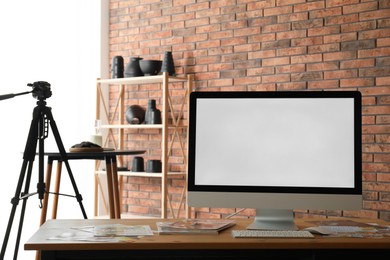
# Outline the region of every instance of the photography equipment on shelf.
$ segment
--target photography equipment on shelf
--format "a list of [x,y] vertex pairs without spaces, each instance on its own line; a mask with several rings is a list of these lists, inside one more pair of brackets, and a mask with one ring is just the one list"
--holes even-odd
[[[44,182],[44,139],[48,138],[49,126],[51,126],[54,137],[63,162],[65,163],[75,195],[67,195],[65,196],[75,197],[79,204],[84,218],[88,219],[82,201],[82,197],[77,188],[67,157],[67,155],[51,111],[51,108],[46,106],[46,99],[52,96],[50,84],[44,81],[38,81],[33,83],[29,83],[28,86],[32,87],[32,91],[29,91],[16,94],[9,94],[0,96],[0,100],[2,100],[25,94],[32,93],[33,97],[37,99],[37,105],[33,111],[33,115],[23,156],[23,161],[14,197],[11,200],[12,207],[2,247],[0,260],[4,260],[6,250],[16,211],[19,201],[23,200],[20,216],[19,224],[14,253],[14,260],[17,259],[18,250],[19,246],[27,202],[28,198],[37,194],[40,201],[40,208],[42,208],[42,203],[45,193],[49,193]],[[29,193],[29,188],[31,180],[34,159],[37,155],[39,156],[37,192]],[[38,143],[38,154],[36,151]],[[23,183],[25,186],[22,192]],[[57,193],[56,195],[65,195]]]

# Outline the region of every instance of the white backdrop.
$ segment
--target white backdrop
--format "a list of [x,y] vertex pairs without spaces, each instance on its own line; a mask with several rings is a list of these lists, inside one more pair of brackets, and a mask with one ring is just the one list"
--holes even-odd
[[[18,1],[3,1],[0,5],[0,69],[1,73],[0,94],[17,93],[32,90],[25,84],[37,81],[46,81],[50,83],[53,95],[47,99],[47,105],[51,108],[66,150],[75,144],[88,139],[94,130],[95,104],[95,79],[100,76],[100,14],[100,1],[92,0],[42,0],[36,1],[20,0]],[[23,160],[22,156],[27,138],[32,116],[32,112],[37,100],[30,94],[0,101],[0,141],[2,149],[0,149],[0,237],[2,244],[12,205],[10,201],[14,195]],[[74,175],[88,216],[93,217],[93,169],[94,165],[92,161],[69,161]],[[39,226],[40,210],[38,196],[32,196],[28,201],[18,259],[34,259],[36,253],[23,251],[23,244]],[[82,218],[80,207],[75,198],[60,197],[58,218]],[[14,249],[15,235],[19,221],[19,214],[14,218],[13,232],[9,241],[5,259],[11,259]],[[64,167],[61,185],[61,192],[74,194]],[[58,151],[51,129],[45,143],[45,151]],[[30,192],[35,192],[38,179],[38,160],[34,164]],[[20,213],[21,201],[16,212]]]

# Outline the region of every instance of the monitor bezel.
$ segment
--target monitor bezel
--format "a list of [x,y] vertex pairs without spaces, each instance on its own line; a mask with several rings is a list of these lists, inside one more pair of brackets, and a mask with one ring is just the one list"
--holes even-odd
[[[358,91],[244,91],[211,91],[209,92],[192,92],[190,95],[189,126],[188,151],[188,192],[215,192],[260,193],[277,193],[314,194],[341,194],[362,195],[362,131],[361,127],[362,123],[361,118],[361,93]],[[288,99],[295,98],[344,98],[353,99],[354,103],[354,165],[355,169],[354,180],[354,187],[349,188],[339,187],[304,187],[298,186],[294,187],[276,186],[253,186],[199,185],[195,184],[196,125],[197,99],[226,99],[237,98],[243,99],[248,98],[284,98]]]

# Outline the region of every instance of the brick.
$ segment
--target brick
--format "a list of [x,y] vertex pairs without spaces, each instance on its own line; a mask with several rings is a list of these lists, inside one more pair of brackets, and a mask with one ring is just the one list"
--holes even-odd
[[210,4],[210,8],[217,8],[226,6],[230,6],[236,4],[236,1],[232,0],[220,0],[222,1],[211,2]]
[[251,36],[248,37],[248,41],[249,43],[256,42],[261,42],[274,41],[276,38],[276,34],[274,33],[270,33],[268,34],[263,34],[259,35]]
[[208,36],[211,40],[216,39],[228,39],[233,38],[233,30],[229,30],[227,31],[213,31],[213,33],[209,34],[208,35]]
[[326,17],[325,20],[325,25],[327,26],[332,25],[336,25],[347,24],[357,22],[359,21],[359,17],[358,14],[349,14],[351,15],[346,15],[334,17]]
[[273,1],[254,1],[256,2],[251,2],[247,4],[247,9],[248,11],[261,9],[266,8],[276,7],[275,6],[275,2]]
[[326,27],[316,28],[309,28],[308,31],[308,35],[309,37],[316,36],[325,35],[338,34],[340,31],[340,27],[338,26],[324,26]]
[[380,67],[386,66],[390,66],[390,56],[386,56],[388,57],[378,58],[376,58],[376,65]]
[[[261,83],[261,78],[259,77],[246,77],[244,73],[241,77],[235,77],[233,81],[234,85],[234,86],[245,85],[243,86],[250,85]],[[241,90],[244,90],[245,92],[245,88]],[[244,72],[243,70],[242,72]]]
[[218,71],[229,70],[233,69],[233,64],[231,63],[216,63],[214,64],[210,64],[208,65],[208,69],[210,72],[214,71]]
[[366,2],[368,3],[364,3],[349,5],[342,6],[343,14],[358,13],[370,11],[376,10],[377,8],[377,3],[375,2]]
[[380,125],[381,124],[390,124],[390,116],[386,116],[384,115],[382,116],[377,116],[376,119],[376,124]]
[[226,22],[221,25],[221,29],[223,30],[236,29],[243,28],[247,27],[247,22],[245,21],[234,21],[230,22]]
[[253,68],[247,69],[247,75],[250,76],[257,75],[261,75],[274,74],[275,70],[273,66],[271,67],[265,67]]
[[340,61],[340,69],[356,68],[373,67],[374,67],[375,63],[375,59],[353,59],[355,60],[350,60]]
[[292,22],[292,29],[295,30],[311,28],[317,27],[321,27],[324,25],[323,20],[324,19],[312,19],[310,20],[302,21]]
[[[263,17],[263,10],[261,9],[259,10],[249,11],[237,12],[236,14],[236,18],[237,20],[254,19],[261,17]],[[251,22],[250,20],[249,23]]]
[[323,44],[319,45],[308,46],[308,53],[320,53],[331,52],[340,51],[340,44],[338,43],[331,43],[327,44]]
[[324,53],[323,56],[324,61],[345,60],[349,60],[357,58],[356,52],[352,51],[342,51],[340,52]]
[[309,54],[307,55],[303,55],[295,56],[291,57],[291,64],[300,63],[308,63],[321,62],[322,60],[322,55],[320,54]]
[[247,11],[246,10],[246,5],[242,4],[235,4],[237,5],[225,6],[220,8],[222,14],[234,14]]
[[381,19],[377,20],[378,25],[376,26],[379,28],[381,28],[390,27],[390,16],[389,18],[383,19]]
[[276,52],[277,56],[287,56],[298,55],[302,55],[306,54],[306,48],[304,47],[298,46],[300,47],[283,48],[278,48]]
[[[370,125],[368,126],[363,126],[362,131],[364,132],[362,133],[376,134],[376,135],[380,134],[380,135],[384,134],[388,134],[388,132],[390,129],[390,127],[385,125]],[[374,144],[368,145],[368,144],[363,146],[365,152],[385,152],[389,153],[390,149],[389,145],[378,143],[380,144]]]
[[242,61],[247,60],[247,55],[244,53],[236,53],[238,54],[224,55],[221,57],[221,62],[231,62]]
[[322,72],[304,72],[302,73],[292,73],[291,76],[291,81],[295,82],[296,81],[307,81],[320,80],[324,79],[323,74]]
[[271,58],[263,59],[262,62],[262,66],[266,67],[269,66],[283,65],[291,63],[288,57],[277,57],[275,58]]
[[262,58],[266,58],[275,57],[276,55],[276,51],[274,50],[267,50],[263,51],[259,51],[253,52],[248,53],[248,58],[251,59]]
[[359,32],[359,39],[363,40],[366,39],[375,39],[379,38],[390,37],[390,31],[387,27],[387,29],[383,29],[371,30]]
[[220,9],[216,8],[207,8],[209,9],[199,10],[196,12],[192,12],[189,14],[193,14],[195,18],[199,18],[215,16],[220,14]]
[[341,79],[340,82],[340,87],[367,87],[374,86],[374,79],[372,78],[356,78],[352,79]]
[[358,57],[361,58],[373,57],[380,56],[390,56],[390,47],[384,47],[382,48],[378,48],[367,50],[359,50],[358,53]]
[[378,143],[390,143],[390,136],[389,134],[386,134],[382,135],[376,135],[375,137],[375,141]]
[[277,90],[281,91],[290,90],[303,90],[307,88],[305,82],[287,82],[285,83],[278,83],[277,86]]
[[212,87],[229,86],[233,85],[233,83],[232,79],[215,79],[213,80],[208,80],[208,86]]
[[330,61],[332,62],[327,62],[315,63],[307,64],[307,71],[319,71],[334,70],[339,69],[339,64],[338,62]]
[[171,18],[172,22],[185,21],[185,20],[194,19],[195,17],[195,13],[178,13],[180,14],[175,14],[171,16]]
[[262,27],[262,32],[264,33],[285,31],[289,31],[291,29],[291,25],[289,23],[285,23],[283,24],[276,24],[266,25]]
[[280,23],[290,22],[301,21],[303,22],[308,19],[308,12],[303,12],[299,13],[292,13],[288,14],[280,15],[277,16],[277,22]]
[[336,71],[324,71],[324,79],[335,79],[352,78],[356,78],[358,74],[358,71],[356,70],[338,70]]
[[260,84],[255,85],[251,85],[248,87],[248,91],[276,91],[276,84],[274,83],[265,83],[267,84],[262,83]]
[[[260,51],[262,49],[260,45],[260,43],[242,44],[238,44],[240,45],[232,44],[236,41],[234,38],[229,41],[233,43],[229,45],[234,45],[234,51],[235,53],[250,52]],[[244,38],[243,40],[245,40]],[[225,45],[224,43],[223,45]]]
[[272,49],[276,49],[290,47],[291,45],[291,40],[289,39],[285,40],[282,40],[266,42],[261,43],[261,49],[263,50]]
[[328,0],[327,3],[327,7],[342,6],[346,5],[350,5],[359,3],[359,0]]
[[[211,24],[209,25],[201,26],[197,26],[197,27],[193,29],[195,29],[194,33],[191,34],[194,35],[195,35],[203,33],[207,33],[220,32],[220,28],[221,29],[219,24]],[[233,35],[232,33],[231,35]]]
[[252,35],[256,35],[260,33],[260,28],[258,27],[250,27],[252,28],[248,28],[236,29],[234,31],[234,37],[239,37]]
[[362,21],[376,19],[385,18],[389,18],[389,10],[387,9],[381,9],[383,10],[378,10],[367,12],[361,12],[359,15],[359,20]]
[[291,6],[283,6],[281,7],[277,7],[264,9],[264,16],[273,16],[277,15],[293,13],[292,12],[293,7]]
[[304,3],[307,1],[305,0],[276,0],[276,6],[291,5],[292,5],[300,3]]
[[222,15],[214,16],[210,17],[210,24],[215,24],[219,23],[220,24],[225,22],[229,22],[233,20],[234,20],[234,14],[226,14]]
[[325,43],[323,41],[323,37],[319,36],[315,37],[308,37],[295,39],[291,39],[291,46],[309,46],[314,45],[321,44]]
[[280,66],[276,66],[276,74],[283,73],[296,73],[300,72],[301,73],[305,71],[305,65],[303,64],[297,64],[293,65],[288,65]]
[[196,34],[198,35],[187,36],[183,37],[183,43],[194,42],[202,41],[206,41],[208,39],[208,35],[206,34]]
[[365,22],[361,22],[344,24],[341,25],[341,31],[342,33],[353,32],[359,32],[367,30],[371,30],[376,29],[376,22],[374,21],[363,21]]
[[381,47],[390,46],[390,36],[389,38],[385,38],[377,39],[377,47]]
[[390,75],[390,68],[364,68],[359,70],[359,76],[367,77],[370,76],[378,76]]
[[286,82],[290,81],[290,75],[286,74],[282,74],[280,75],[266,75],[262,76],[262,83],[273,83]]
[[276,33],[276,37],[278,40],[287,39],[298,38],[302,38],[307,36],[306,34],[306,30],[297,30],[293,31],[283,32],[278,32]]
[[390,76],[388,77],[377,77],[376,80],[376,85],[390,85]]
[[331,7],[333,8],[327,7],[326,9],[312,10],[311,10],[309,14],[310,19],[319,18],[321,18],[333,16],[338,16],[342,14],[342,8],[340,7]]
[[308,82],[308,89],[329,89],[338,88],[339,85],[339,81],[337,80],[321,80],[319,81],[314,81]]
[[378,98],[378,104],[381,105],[390,105],[390,97],[388,96],[382,96]]
[[344,42],[349,41],[353,41],[358,39],[357,34],[356,32],[352,32],[348,33],[341,33],[334,35],[325,35],[324,38],[324,43]]
[[204,3],[200,3],[185,5],[185,12],[192,12],[201,10],[208,9],[210,6],[209,2],[202,2]]
[[208,25],[209,23],[209,19],[207,18],[197,18],[199,19],[195,19],[187,20],[185,22],[185,27],[195,27],[204,25]]
[[323,1],[317,1],[315,2],[311,2],[300,4],[298,4],[294,5],[294,12],[298,12],[309,11],[319,9],[323,9],[325,6],[325,2]]
[[221,41],[219,40],[214,40],[210,41],[205,41],[196,43],[196,48],[199,49],[205,49],[217,47],[221,46]]

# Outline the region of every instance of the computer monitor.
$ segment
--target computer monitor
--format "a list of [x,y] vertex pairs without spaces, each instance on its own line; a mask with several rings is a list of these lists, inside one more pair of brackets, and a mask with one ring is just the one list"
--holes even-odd
[[256,217],[249,229],[295,230],[293,209],[330,210],[360,210],[362,205],[361,112],[361,93],[356,91],[291,91],[277,92],[194,92],[190,94],[188,165],[188,206],[195,207],[237,208],[256,208]]

